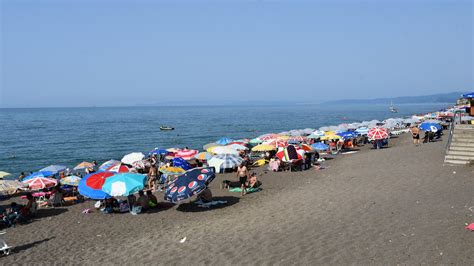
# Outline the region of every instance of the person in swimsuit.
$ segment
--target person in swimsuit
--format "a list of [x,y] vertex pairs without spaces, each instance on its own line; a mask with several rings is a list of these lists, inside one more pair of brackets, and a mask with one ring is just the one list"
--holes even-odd
[[420,131],[418,127],[414,126],[412,126],[410,130],[412,135],[414,145],[418,146],[420,143]]
[[148,184],[147,184],[149,189],[153,191],[155,191],[155,187],[157,178],[157,174],[158,170],[157,169],[156,164],[152,164],[149,170],[148,175]]
[[247,167],[246,167],[244,162],[243,161],[239,167],[238,166],[237,172],[237,176],[239,180],[242,192],[241,193],[242,196],[246,194],[246,185],[249,174]]

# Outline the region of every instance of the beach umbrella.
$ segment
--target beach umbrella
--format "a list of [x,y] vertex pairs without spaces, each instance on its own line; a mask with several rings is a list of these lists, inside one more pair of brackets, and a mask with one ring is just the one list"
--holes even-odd
[[269,145],[276,148],[282,147],[286,147],[288,145],[288,141],[281,139],[275,139],[268,141],[264,142],[264,145]]
[[32,190],[36,190],[43,189],[48,187],[52,187],[57,185],[57,180],[55,179],[43,177],[35,177],[30,179],[22,181],[23,183],[27,184],[30,189]]
[[132,162],[132,167],[135,169],[145,169],[147,164],[148,164],[148,161],[144,160],[140,160],[142,161],[137,161],[133,163]]
[[220,138],[217,142],[216,140],[216,143],[222,145],[226,145],[233,141],[232,139],[225,137]]
[[368,137],[371,139],[376,140],[385,139],[389,137],[389,133],[388,133],[387,129],[386,129],[382,127],[372,127],[368,132]]
[[[79,181],[78,188],[78,192],[82,195],[89,198],[97,200],[102,200],[110,197],[111,196],[106,193],[101,190],[103,183],[101,184],[99,189],[92,188],[87,185],[87,182],[89,178],[94,177],[92,176],[96,174],[95,173],[86,176]],[[111,172],[109,177],[113,175]]]
[[334,133],[335,134],[332,134],[326,135],[320,138],[320,140],[337,140],[342,138],[338,135]]
[[146,179],[146,175],[139,174],[133,173],[120,173],[112,176],[106,179],[102,187],[102,191],[103,191],[111,196],[115,197],[122,196],[128,196],[139,191],[140,190],[144,189]]
[[239,156],[235,155],[224,154],[220,154],[215,156],[210,160],[211,162],[214,158],[217,159],[223,160],[223,161],[220,167],[223,169],[234,168],[238,166],[242,163],[243,159]]
[[352,131],[344,131],[346,132],[337,133],[337,135],[338,135],[345,139],[355,138],[359,135],[356,132]]
[[160,169],[159,167],[159,171],[163,173],[163,174],[170,175],[178,175],[183,173],[186,172],[183,168],[177,167],[161,167]]
[[0,171],[0,179],[2,179],[3,178],[12,175],[9,173],[4,171]]
[[328,150],[329,148],[330,147],[326,144],[321,142],[318,142],[311,145],[315,150],[325,151],[323,150]]
[[261,145],[258,145],[252,148],[251,150],[257,152],[271,151],[276,149],[276,147],[271,145],[263,144],[259,144]]
[[357,132],[359,134],[363,135],[367,135],[369,130],[367,127],[361,127],[355,130],[355,132]]
[[175,203],[189,198],[205,190],[210,183],[215,177],[215,170],[212,166],[207,168],[198,168],[188,171],[183,174],[179,176],[166,188],[165,193],[164,200]]
[[81,180],[81,178],[77,176],[73,175],[69,176],[67,176],[61,179],[60,182],[62,185],[77,186]]
[[303,142],[307,141],[307,138],[303,136],[293,136],[288,139],[291,140],[299,142]]
[[307,137],[313,139],[317,139],[325,135],[325,132],[320,130],[317,130],[313,132]]
[[99,170],[104,171],[108,168],[112,167],[110,166],[121,164],[121,162],[117,160],[110,160],[105,162],[99,166]]
[[63,171],[68,167],[61,165],[50,165],[38,171],[39,172],[52,172],[53,174],[53,175]]
[[232,147],[224,146],[219,146],[215,147],[212,147],[206,151],[213,153],[214,154],[233,154],[238,155],[239,153],[240,152],[236,150],[231,148]]
[[294,146],[291,145],[287,147],[279,149],[279,150],[276,154],[276,155],[281,161],[285,162],[289,162],[293,160],[303,159],[303,156],[300,151],[299,153]]
[[143,153],[139,152],[135,152],[128,154],[124,156],[120,161],[126,164],[132,165],[134,162],[143,160],[145,156]]
[[94,164],[89,162],[84,161],[80,163],[73,168],[75,170],[81,170],[89,168],[94,168]]
[[265,134],[258,137],[259,140],[266,141],[278,138],[279,137],[281,136],[279,134],[269,133],[270,134]]
[[54,173],[49,171],[41,171],[39,172],[35,172],[23,178],[22,181],[25,181],[33,178],[40,177],[49,177],[54,175]]
[[185,170],[189,170],[191,167],[189,163],[184,159],[179,157],[172,159],[173,165],[174,167],[178,167],[183,169]]
[[220,144],[213,142],[215,143],[209,143],[203,146],[203,149],[206,150],[207,150],[212,147],[221,146],[225,146],[221,144]]
[[80,181],[85,180],[85,185],[89,187],[90,188],[97,190],[101,190],[102,187],[106,179],[112,176],[117,173],[109,172],[97,172],[85,176],[85,177]]
[[260,139],[256,138],[252,139],[248,142],[253,145],[257,145],[263,143],[264,141]]
[[419,125],[419,127],[420,129],[425,131],[432,132],[436,132],[442,129],[441,125],[437,124],[439,123],[428,122],[424,122]]
[[201,152],[197,154],[193,157],[199,160],[206,160],[206,161],[212,158],[213,155],[211,153],[207,152]]
[[305,151],[305,152],[309,152],[315,150],[312,148],[313,147],[307,144],[301,144],[301,149]]
[[27,187],[27,184],[21,182],[16,180],[0,180],[0,195],[12,195],[16,193],[19,188],[22,188]]
[[180,150],[174,155],[177,157],[183,158],[185,160],[190,160],[199,152],[196,150]]
[[[130,171],[129,167],[121,163],[114,165],[112,165],[102,170],[103,171],[117,173],[125,173]],[[134,163],[136,163],[135,161]]]
[[159,155],[165,155],[169,152],[165,149],[156,148],[151,151],[149,153],[148,151],[148,155],[154,155],[152,154]]
[[234,143],[232,144],[227,145],[227,147],[229,147],[238,151],[248,150],[249,149],[245,146],[240,144]]

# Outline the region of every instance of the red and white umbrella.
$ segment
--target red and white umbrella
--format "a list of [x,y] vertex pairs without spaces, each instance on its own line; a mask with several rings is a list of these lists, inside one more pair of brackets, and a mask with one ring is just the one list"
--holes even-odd
[[271,140],[263,143],[265,144],[273,146],[277,148],[281,147],[285,147],[288,146],[288,142],[286,140],[280,139],[275,139]]
[[185,160],[190,160],[194,158],[194,156],[199,152],[196,150],[180,150],[175,153],[175,157],[179,157]]
[[288,140],[295,140],[293,141],[303,142],[307,140],[307,138],[303,136],[293,136]]
[[271,134],[266,134],[259,137],[257,138],[263,141],[266,141],[279,138],[281,136],[277,134],[269,133]]
[[36,177],[23,181],[23,183],[28,184],[28,186],[31,190],[35,190],[44,189],[44,188],[56,186],[58,181],[55,179],[43,177]]
[[118,165],[113,165],[105,169],[105,171],[117,173],[125,173],[130,171],[130,170],[126,165],[122,164],[116,164]]
[[389,133],[388,133],[387,129],[380,127],[376,127],[372,128],[368,131],[368,135],[369,139],[376,140],[385,139],[389,137]]

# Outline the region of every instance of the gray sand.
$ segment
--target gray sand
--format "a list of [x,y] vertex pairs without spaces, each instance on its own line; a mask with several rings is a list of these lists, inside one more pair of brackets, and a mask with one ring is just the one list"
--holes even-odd
[[[196,208],[187,203],[171,207],[162,206],[162,210],[135,216],[124,214],[105,215],[100,213],[82,214],[82,210],[94,206],[92,201],[70,207],[42,210],[42,217],[29,224],[8,229],[5,238],[15,248],[13,254],[0,259],[0,264],[21,263],[56,263],[97,264],[101,263],[200,264],[405,264],[470,264],[474,263],[474,233],[463,228],[474,220],[474,194],[473,168],[443,166],[445,142],[431,143],[416,147],[412,146],[408,135],[392,141],[391,148],[373,151],[364,146],[357,154],[343,155],[326,162],[328,169],[291,173],[268,173],[263,175],[264,191],[242,197],[219,188],[221,180],[234,178],[231,174],[221,175],[211,185],[217,199],[229,201],[229,206],[209,210]],[[179,243],[185,236],[187,241]]]

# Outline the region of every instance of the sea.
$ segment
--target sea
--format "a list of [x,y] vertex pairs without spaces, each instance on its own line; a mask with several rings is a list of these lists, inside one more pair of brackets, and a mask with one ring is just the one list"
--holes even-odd
[[[73,168],[78,162],[95,160],[100,163],[110,159],[120,160],[124,155],[134,151],[146,153],[154,148],[188,147],[202,150],[203,145],[217,140],[222,137],[228,137],[233,139],[253,138],[266,133],[275,133],[297,129],[314,128],[375,119],[382,120],[392,117],[403,117],[435,111],[446,108],[449,104],[409,104],[397,105],[399,113],[391,113],[387,105],[366,105],[278,104],[259,106],[180,106],[158,107],[114,107],[62,108],[10,109],[0,109],[0,170],[12,173],[14,178],[21,172],[35,171],[52,164],[60,164]],[[175,127],[174,131],[160,131],[161,124]]]

